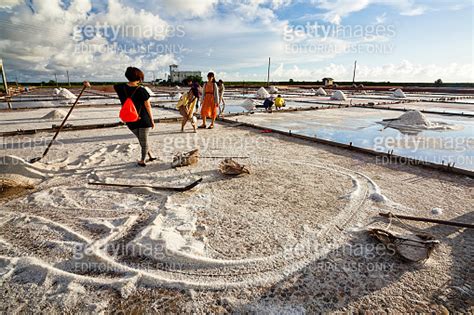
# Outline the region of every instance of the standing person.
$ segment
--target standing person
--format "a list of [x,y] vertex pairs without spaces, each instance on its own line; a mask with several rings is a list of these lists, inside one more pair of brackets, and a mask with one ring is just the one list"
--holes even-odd
[[212,121],[208,129],[213,129],[215,120],[217,116],[218,100],[219,102],[218,93],[218,87],[216,83],[215,76],[213,72],[209,72],[207,76],[208,80],[204,85],[203,90],[202,100],[201,115],[203,120],[202,125],[198,128],[206,128],[206,119],[211,117]]
[[144,81],[144,74],[140,69],[133,67],[129,67],[126,69],[125,76],[129,82],[122,84],[114,85],[114,88],[122,104],[124,104],[127,98],[131,98],[139,116],[138,121],[126,123],[128,127],[138,139],[141,147],[141,158],[138,162],[138,166],[145,167],[146,165],[145,160],[148,154],[149,162],[156,160],[152,155],[149,149],[148,142],[148,137],[150,130],[155,128],[151,106],[149,93],[141,86],[139,84]]
[[188,86],[190,86],[193,94],[197,99],[196,102],[196,110],[199,106],[199,101],[201,97],[202,93],[202,89],[197,79],[193,79],[192,82],[190,79],[188,82]]
[[[219,80],[217,85],[218,85],[219,105],[219,115],[223,115],[224,113],[226,103],[225,105],[224,95],[225,89],[225,88],[224,84],[222,80]],[[222,108],[221,106],[222,104]]]
[[197,120],[194,116],[195,107],[197,103],[199,94],[198,92],[196,96],[193,86],[192,80],[189,80],[187,85],[191,87],[189,91],[182,96],[178,102],[177,107],[179,111],[183,118],[181,126],[181,131],[183,133],[185,125],[190,120],[195,133],[196,132]]

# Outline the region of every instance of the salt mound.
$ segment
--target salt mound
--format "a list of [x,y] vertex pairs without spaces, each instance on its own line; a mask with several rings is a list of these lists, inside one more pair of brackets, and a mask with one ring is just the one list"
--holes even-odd
[[66,99],[71,100],[75,100],[77,98],[76,95],[69,91],[68,89],[64,88],[59,88],[59,92],[58,95]]
[[278,88],[274,86],[270,86],[269,91],[267,91],[271,94],[277,94],[278,92]]
[[245,102],[244,100],[240,106],[249,111],[254,110],[258,102],[255,101],[251,99],[246,99]]
[[332,100],[338,100],[343,101],[347,100],[347,97],[346,96],[342,91],[338,90],[334,92],[331,97]]
[[257,92],[257,96],[260,98],[266,98],[270,97],[270,95],[264,87],[261,87]]
[[393,97],[400,98],[406,98],[406,96],[404,92],[400,89],[396,89],[393,94]]
[[34,166],[26,161],[18,157],[14,156],[4,156],[0,158],[0,176],[14,177],[19,176],[25,178],[26,180],[31,179],[41,179],[41,180],[45,178],[45,176],[39,168]]
[[174,101],[175,100],[177,100],[181,99],[182,95],[182,93],[177,93],[177,94],[173,96]]
[[398,124],[410,126],[416,126],[429,127],[433,124],[426,118],[427,117],[418,110],[412,110],[407,112],[402,115],[397,119],[394,121]]
[[379,122],[380,124],[385,125],[385,128],[389,127],[401,130],[405,132],[410,132],[424,130],[462,130],[462,126],[451,125],[447,123],[438,121],[429,121],[424,114],[417,110],[412,110],[407,112],[406,112],[398,118],[396,119]]
[[321,86],[315,93],[315,95],[320,96],[326,96],[327,94],[327,93]]
[[66,117],[67,113],[59,109],[56,109],[43,116],[42,119],[52,119],[54,120],[63,119]]
[[58,88],[56,88],[53,90],[53,94],[56,96],[59,95],[60,91]]

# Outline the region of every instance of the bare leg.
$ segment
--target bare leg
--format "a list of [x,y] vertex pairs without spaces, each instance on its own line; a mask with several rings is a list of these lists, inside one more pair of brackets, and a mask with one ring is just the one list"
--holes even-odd
[[149,157],[148,161],[151,162],[157,160],[157,158],[152,156],[151,151],[148,151],[148,157]]
[[225,113],[225,109],[226,103],[225,105],[225,101],[222,97],[222,106],[223,104],[220,115],[221,116],[223,117]]
[[181,131],[184,131],[184,128],[188,120],[188,117],[187,116],[183,116],[183,118],[181,126]]
[[210,129],[214,128],[214,123],[216,119],[217,115],[218,108],[219,108],[218,104],[216,104],[216,107],[215,105],[214,110],[212,114],[212,120],[210,125],[209,128]]

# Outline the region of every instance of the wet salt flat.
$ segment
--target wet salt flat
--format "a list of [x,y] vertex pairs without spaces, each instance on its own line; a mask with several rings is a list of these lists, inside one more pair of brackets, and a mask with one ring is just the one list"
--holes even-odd
[[395,154],[441,164],[454,163],[457,167],[474,170],[474,120],[470,118],[437,115],[433,114],[425,116],[431,121],[441,121],[457,127],[457,130],[436,131],[432,130],[425,130],[414,133],[403,133],[397,129],[385,128],[377,123],[383,119],[392,119],[400,116],[401,112],[396,111],[350,108],[284,113],[257,113],[253,115],[231,118],[237,121],[249,123],[284,131],[311,136],[347,144],[351,142],[356,146],[386,152],[393,149]]
[[467,103],[455,102],[413,102],[411,103],[395,103],[387,105],[382,105],[381,107],[387,107],[401,109],[416,109],[422,111],[434,111],[442,113],[470,114],[474,114],[474,104],[472,105]]
[[[45,119],[44,116],[53,111],[53,109],[45,108],[41,108],[37,109],[7,112],[2,112],[0,116],[0,132],[15,131],[19,129],[32,129],[49,128],[53,125],[58,125],[62,122],[62,118],[56,119]],[[84,125],[108,123],[113,123],[121,121],[118,116],[119,112],[119,106],[114,106],[112,107],[79,107],[75,108],[67,122],[67,123],[75,126]],[[180,115],[176,112],[153,107],[154,118],[159,118],[176,117]],[[67,113],[67,108],[62,108],[61,112],[65,114]]]

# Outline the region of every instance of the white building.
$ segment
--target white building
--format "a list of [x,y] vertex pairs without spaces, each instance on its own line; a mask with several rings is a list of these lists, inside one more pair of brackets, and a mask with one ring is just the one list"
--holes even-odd
[[173,83],[180,83],[184,80],[189,77],[197,76],[201,77],[201,72],[199,71],[178,71],[178,65],[170,65],[170,72],[169,81]]

